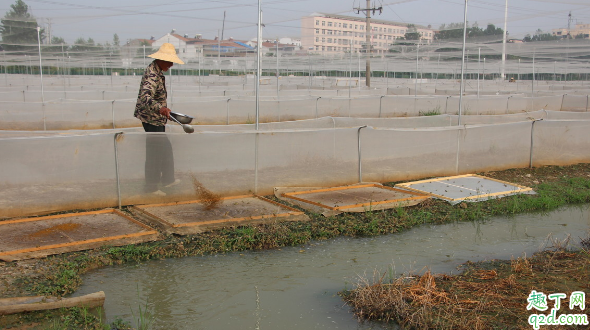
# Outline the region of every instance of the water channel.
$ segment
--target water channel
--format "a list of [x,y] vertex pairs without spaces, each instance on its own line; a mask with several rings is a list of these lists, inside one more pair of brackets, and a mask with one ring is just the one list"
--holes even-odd
[[556,211],[495,218],[483,221],[421,226],[401,233],[367,238],[338,238],[325,241],[315,241],[304,246],[265,251],[255,251],[145,262],[141,264],[109,267],[94,271],[84,276],[82,285],[76,296],[103,290],[106,295],[105,311],[109,323],[118,317],[135,325],[139,307],[147,303],[155,318],[152,329],[192,330],[197,329],[389,329],[393,327],[375,323],[359,323],[337,294],[341,290],[353,288],[360,275],[372,278],[375,268],[382,274],[391,268],[399,275],[430,269],[434,273],[457,273],[457,266],[468,260],[508,259],[531,254],[548,245],[547,235],[563,240],[570,233],[573,246],[578,245],[581,238],[587,237],[590,226],[590,205],[564,207]]

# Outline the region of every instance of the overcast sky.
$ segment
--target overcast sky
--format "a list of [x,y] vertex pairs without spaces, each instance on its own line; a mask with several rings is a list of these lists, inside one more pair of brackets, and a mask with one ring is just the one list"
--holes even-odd
[[[202,34],[203,38],[212,39],[222,31],[225,11],[224,38],[249,39],[256,37],[257,12],[258,0],[198,0],[100,0],[24,0],[40,25],[46,28],[51,23],[51,34],[65,39],[67,43],[72,43],[79,37],[92,38],[99,43],[112,42],[114,33],[118,34],[122,43],[129,39],[160,37],[174,29],[180,34],[192,37],[196,34]],[[577,23],[590,23],[590,0],[508,0],[508,21],[507,30],[512,38],[521,38],[528,33],[532,34],[538,29],[549,32],[554,28],[567,27],[570,10],[573,18],[572,26]],[[300,17],[319,12],[363,17],[352,10],[356,7],[366,7],[366,0],[332,0],[261,0],[263,15],[263,39],[290,36],[301,36]],[[383,13],[375,18],[405,23],[413,23],[437,28],[442,24],[463,22],[464,0],[375,0],[374,7],[383,6]],[[503,28],[505,0],[469,0],[467,15],[469,23],[477,22],[480,27],[485,27],[489,22]],[[0,14],[2,18],[16,0],[0,0]]]

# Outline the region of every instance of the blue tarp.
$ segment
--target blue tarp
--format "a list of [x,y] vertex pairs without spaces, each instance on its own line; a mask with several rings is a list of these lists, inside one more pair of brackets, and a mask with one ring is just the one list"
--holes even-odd
[[255,48],[248,45],[244,43],[237,41],[233,41],[237,44],[245,47],[249,49],[255,49]]

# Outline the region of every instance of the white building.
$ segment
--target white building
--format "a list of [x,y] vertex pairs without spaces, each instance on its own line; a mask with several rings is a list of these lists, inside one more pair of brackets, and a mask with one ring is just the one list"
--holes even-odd
[[[302,33],[301,41],[303,49],[326,54],[336,54],[346,52],[350,52],[351,48],[353,52],[361,51],[366,48],[366,26],[365,17],[361,15],[357,17],[319,13],[314,13],[301,19]],[[419,25],[409,28],[407,24],[375,19],[372,18],[370,36],[372,48],[374,53],[384,53],[388,51],[391,45],[396,40],[404,37],[406,33],[416,32],[420,34],[420,41],[428,43],[432,41],[435,33],[430,27],[426,27]]]

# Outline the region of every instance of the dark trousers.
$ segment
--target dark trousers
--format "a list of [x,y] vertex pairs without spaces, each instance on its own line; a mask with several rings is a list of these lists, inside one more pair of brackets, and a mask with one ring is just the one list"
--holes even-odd
[[[174,170],[174,159],[172,146],[168,138],[165,134],[146,134],[146,149],[145,172],[145,191],[149,193],[159,190],[158,184],[167,185],[175,181]],[[156,132],[165,132],[165,126],[157,126],[145,123],[142,123],[145,131],[149,133]]]

